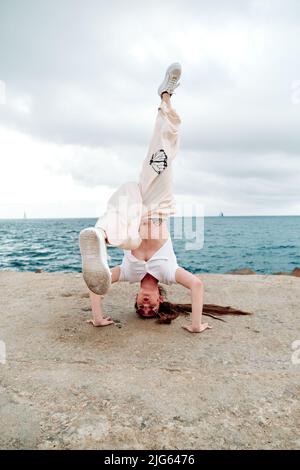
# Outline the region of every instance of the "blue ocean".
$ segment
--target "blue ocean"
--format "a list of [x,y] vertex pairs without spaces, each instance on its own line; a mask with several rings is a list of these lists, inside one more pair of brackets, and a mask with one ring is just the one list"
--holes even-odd
[[[205,217],[203,221],[196,218],[187,218],[181,219],[174,217],[169,220],[169,227],[179,265],[193,273],[221,273],[242,268],[249,268],[260,274],[268,274],[281,271],[291,271],[296,267],[300,267],[300,216],[219,216],[217,217]],[[81,272],[81,259],[78,241],[80,232],[83,228],[94,226],[97,219],[82,218],[70,219],[0,219],[0,270],[33,271],[40,269],[47,272]],[[122,259],[123,250],[113,247],[108,247],[111,268],[120,263]],[[180,224],[186,225],[187,230],[177,231]],[[192,231],[198,234],[192,239]],[[202,235],[203,243],[199,242]]]

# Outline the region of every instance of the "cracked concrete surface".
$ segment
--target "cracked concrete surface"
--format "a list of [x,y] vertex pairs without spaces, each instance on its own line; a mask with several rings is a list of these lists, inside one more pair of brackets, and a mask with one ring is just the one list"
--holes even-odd
[[[0,364],[0,417],[2,425],[0,443],[2,449],[289,449],[300,448],[299,421],[299,398],[300,354],[292,350],[292,343],[300,338],[300,279],[295,277],[264,275],[227,275],[207,274],[201,275],[205,285],[205,302],[236,307],[255,313],[252,317],[226,317],[226,324],[205,316],[214,329],[193,335],[179,327],[188,320],[181,316],[170,325],[159,325],[152,319],[143,320],[136,316],[132,307],[137,286],[124,283],[113,285],[104,302],[105,310],[118,323],[102,328],[95,328],[85,322],[90,317],[89,300],[81,274],[12,272],[3,270],[0,274],[0,338],[6,345],[6,364]],[[180,285],[166,286],[170,301],[189,302],[189,292]]]

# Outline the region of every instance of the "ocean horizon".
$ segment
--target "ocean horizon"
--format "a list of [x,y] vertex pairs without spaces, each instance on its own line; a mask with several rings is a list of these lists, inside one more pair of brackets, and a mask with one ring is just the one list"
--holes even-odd
[[[300,215],[285,215],[281,216],[267,215],[246,216],[207,216],[203,218],[174,216],[170,218],[169,228],[178,264],[193,273],[222,273],[247,267],[259,274],[270,274],[276,272],[290,272],[296,267],[300,267]],[[97,218],[71,218],[0,218],[0,270],[27,271],[42,270],[46,272],[81,272],[81,260],[78,239],[80,231],[84,228],[95,225]],[[121,249],[108,246],[108,253],[110,257],[109,265],[113,267],[121,263],[123,253]],[[204,243],[198,243],[197,248],[186,249],[198,239],[200,233]],[[197,229],[197,237],[193,239],[190,234]],[[180,220],[183,228],[178,230]]]
[[[235,217],[300,217],[300,214],[279,215],[265,214],[258,214],[254,215],[223,215],[224,218]],[[27,220],[50,220],[55,219],[55,220],[82,219],[89,219],[89,220],[93,219],[97,219],[99,217],[26,217]],[[24,217],[0,217],[0,221],[3,220],[24,220]],[[205,218],[211,218],[220,217],[220,215],[206,215]],[[178,218],[185,217],[187,216],[183,216],[177,215],[179,216],[171,216],[171,218]]]

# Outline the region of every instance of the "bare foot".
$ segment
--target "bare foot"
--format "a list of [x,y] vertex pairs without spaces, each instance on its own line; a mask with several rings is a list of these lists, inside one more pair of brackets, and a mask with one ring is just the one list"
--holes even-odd
[[96,320],[94,319],[87,320],[87,323],[91,323],[93,326],[97,327],[101,326],[105,326],[116,323],[112,320],[111,321],[111,317],[105,317]]

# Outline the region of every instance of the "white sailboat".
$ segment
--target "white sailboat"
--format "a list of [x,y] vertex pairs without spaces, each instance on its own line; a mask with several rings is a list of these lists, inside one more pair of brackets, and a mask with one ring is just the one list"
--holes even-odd
[[24,211],[23,219],[26,220],[27,218],[26,212]]

